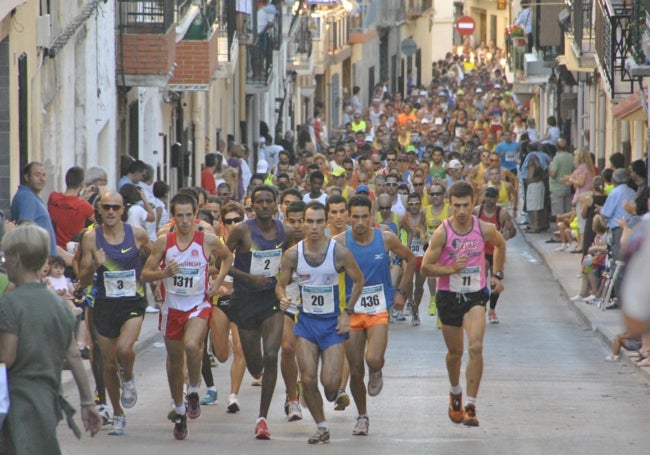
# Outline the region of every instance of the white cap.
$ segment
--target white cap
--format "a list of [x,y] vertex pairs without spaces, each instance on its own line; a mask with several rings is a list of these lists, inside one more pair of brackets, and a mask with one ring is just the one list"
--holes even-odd
[[453,159],[449,162],[448,167],[450,169],[459,169],[463,167],[463,165],[460,161],[456,159]]
[[435,125],[442,125],[443,123],[443,119],[439,117],[435,119]]
[[258,173],[264,174],[268,172],[268,162],[264,160],[260,160],[259,162],[258,160],[256,171]]
[[259,139],[259,143],[266,143],[266,138],[263,136],[262,135]]

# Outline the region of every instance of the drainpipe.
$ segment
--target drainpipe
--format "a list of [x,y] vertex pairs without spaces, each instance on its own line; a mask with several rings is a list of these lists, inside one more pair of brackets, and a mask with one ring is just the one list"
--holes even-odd
[[585,86],[584,81],[581,77],[580,73],[578,73],[578,78],[577,107],[577,119],[575,131],[576,131],[577,147],[582,149],[584,146],[584,117],[584,94]]
[[[598,123],[597,122],[598,117],[597,112],[597,102],[598,90],[596,82],[594,77],[589,88],[589,151],[594,154],[594,156],[598,157],[598,148],[596,147],[598,143],[597,130]],[[599,169],[603,168],[599,165],[598,165]]]
[[599,169],[603,169],[606,162],[605,158],[605,146],[606,132],[605,128],[606,118],[606,109],[607,101],[606,96],[604,91],[600,91],[600,94],[598,102],[598,126],[597,124],[598,132],[598,149],[597,158],[599,165]]
[[193,171],[190,177],[195,185],[200,183],[200,177],[198,180],[195,176],[200,176],[201,168],[201,164],[204,162],[206,142],[205,140],[206,134],[204,112],[205,114],[205,102],[204,98],[207,92],[194,91],[192,94],[192,122],[194,126],[194,150],[196,151],[195,156],[192,157],[195,162],[193,164]]

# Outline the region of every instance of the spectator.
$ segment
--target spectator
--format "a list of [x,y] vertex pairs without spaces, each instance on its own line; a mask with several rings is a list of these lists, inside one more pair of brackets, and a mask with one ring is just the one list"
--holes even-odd
[[214,175],[216,171],[219,164],[219,155],[216,153],[208,153],[205,157],[205,165],[201,172],[201,187],[211,195],[216,195],[217,191],[215,177]]
[[564,179],[572,174],[575,168],[573,155],[567,149],[566,139],[560,138],[557,143],[557,151],[550,164],[548,169],[549,177],[549,186],[551,202],[551,220],[554,220],[557,215],[561,213],[565,213],[570,210],[572,197],[571,191],[571,187]]
[[146,163],[140,160],[135,160],[129,164],[126,174],[122,176],[118,182],[117,187],[118,192],[124,184],[131,183],[136,185],[142,181],[144,176],[143,175],[146,171]]
[[53,224],[47,209],[44,203],[39,197],[39,193],[44,189],[46,182],[46,172],[43,163],[33,161],[26,165],[23,170],[23,174],[24,185],[20,185],[11,202],[11,219],[16,223],[30,221],[46,230],[50,237],[50,254],[57,254],[56,237]]
[[94,222],[94,210],[91,204],[85,199],[78,195],[89,197],[99,193],[99,188],[92,185],[84,188],[84,170],[80,167],[76,166],[67,170],[65,177],[66,189],[64,193],[58,192],[52,192],[49,197],[47,207],[55,228],[55,233],[57,246],[63,249],[67,249],[67,243],[71,241],[73,237],[80,233],[86,226],[88,222]]

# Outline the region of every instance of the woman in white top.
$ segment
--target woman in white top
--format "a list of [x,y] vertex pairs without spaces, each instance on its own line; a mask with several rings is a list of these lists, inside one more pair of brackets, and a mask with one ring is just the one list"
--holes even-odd
[[132,225],[145,228],[145,222],[152,222],[156,219],[153,209],[147,200],[143,190],[135,185],[127,183],[121,187],[119,191],[123,198],[126,210],[124,212],[127,216],[126,222]]

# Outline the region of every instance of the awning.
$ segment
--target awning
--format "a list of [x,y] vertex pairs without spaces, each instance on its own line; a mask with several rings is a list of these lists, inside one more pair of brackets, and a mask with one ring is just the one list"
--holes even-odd
[[612,106],[612,115],[617,120],[628,120],[647,121],[647,105],[644,92],[642,90],[638,90],[634,93],[627,96],[618,103]]
[[6,18],[5,17],[9,15],[12,10],[16,8],[22,4],[26,3],[29,0],[2,0],[0,3],[0,21]]

